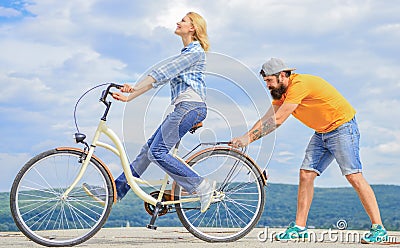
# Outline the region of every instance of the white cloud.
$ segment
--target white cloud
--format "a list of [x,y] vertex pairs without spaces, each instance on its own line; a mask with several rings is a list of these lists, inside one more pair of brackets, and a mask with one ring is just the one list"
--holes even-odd
[[7,8],[0,6],[0,16],[3,17],[16,17],[21,15],[22,14],[18,11],[12,8]]
[[398,141],[386,143],[384,144],[380,144],[378,147],[378,151],[379,151],[386,154],[396,154],[396,155],[400,154],[400,145],[399,141],[400,141],[399,139]]
[[296,155],[292,152],[288,151],[279,151],[275,156],[275,160],[280,163],[285,164],[290,164],[293,160],[295,156]]
[[365,139],[367,139],[365,143],[370,145],[362,147],[376,155],[384,157],[397,157],[400,152],[400,129],[394,129],[390,127],[383,127],[371,126],[367,124],[362,128],[365,128],[369,131],[365,133]]
[[2,166],[2,181],[6,181],[8,183],[0,183],[0,192],[8,192],[10,191],[13,180],[22,166],[30,159],[30,154],[26,153],[15,153],[4,151],[3,150],[0,154],[0,163]]
[[400,23],[390,23],[382,25],[381,25],[372,30],[375,34],[382,36],[389,36],[393,35],[396,36],[400,35]]

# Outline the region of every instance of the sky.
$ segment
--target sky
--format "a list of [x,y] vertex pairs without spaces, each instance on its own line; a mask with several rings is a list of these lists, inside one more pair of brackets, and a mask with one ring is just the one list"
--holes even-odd
[[[40,152],[60,146],[77,146],[71,138],[75,130],[73,112],[77,99],[89,89],[102,83],[113,82],[133,84],[154,66],[179,53],[183,46],[179,37],[174,34],[176,23],[190,11],[198,12],[206,19],[211,47],[207,71],[209,113],[203,129],[194,135],[185,137],[182,143],[185,151],[198,141],[226,140],[243,134],[270,107],[270,97],[258,73],[263,63],[271,57],[283,58],[289,66],[297,68],[296,73],[313,74],[322,77],[336,87],[357,110],[357,119],[361,133],[360,150],[364,176],[372,184],[389,184],[400,185],[400,130],[399,117],[400,81],[396,73],[400,70],[400,21],[398,0],[336,0],[328,1],[306,0],[249,0],[245,1],[233,0],[193,1],[185,0],[155,1],[107,0],[67,1],[39,0],[0,1],[0,126],[1,130],[0,157],[1,172],[0,191],[9,191],[14,177],[29,159]],[[304,156],[304,151],[313,132],[291,116],[275,133],[249,145],[248,152],[262,168],[268,167],[270,183],[298,184],[298,171]],[[171,109],[169,105],[169,85],[149,92],[127,104],[113,102],[108,125],[124,140],[129,158],[133,159],[143,143]],[[104,110],[98,99],[102,88],[97,88],[86,95],[77,108],[78,126],[89,138]],[[335,162],[314,183],[320,187],[340,187],[349,186]],[[121,168],[117,159],[107,152],[99,151],[115,176],[119,175]]]

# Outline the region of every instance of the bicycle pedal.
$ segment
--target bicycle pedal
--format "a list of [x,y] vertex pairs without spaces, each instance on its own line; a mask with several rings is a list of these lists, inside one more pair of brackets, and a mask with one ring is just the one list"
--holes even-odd
[[157,229],[157,226],[155,225],[147,224],[147,226],[146,226],[148,229],[155,230]]
[[223,201],[225,198],[225,194],[224,192],[220,192],[216,191],[217,192],[214,192],[212,203],[215,203]]
[[157,229],[157,225],[156,227],[155,222],[158,216],[158,214],[162,206],[161,202],[157,202],[156,206],[155,207],[154,211],[149,224],[146,227],[149,229],[155,230]]

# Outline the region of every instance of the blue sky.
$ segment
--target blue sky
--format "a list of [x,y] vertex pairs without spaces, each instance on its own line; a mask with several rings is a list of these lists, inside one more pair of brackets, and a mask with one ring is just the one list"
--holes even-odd
[[[398,0],[347,0],[327,1],[305,0],[194,1],[182,0],[160,1],[97,0],[81,1],[76,0],[64,1],[43,0],[37,1],[0,1],[0,82],[1,90],[0,105],[2,140],[0,147],[0,163],[2,167],[0,191],[9,191],[13,179],[21,166],[38,152],[59,146],[73,146],[72,135],[75,131],[72,118],[75,101],[87,89],[104,82],[134,82],[151,67],[163,60],[178,53],[182,47],[179,37],[173,34],[176,24],[188,11],[195,11],[206,17],[212,53],[217,54],[215,64],[221,76],[209,75],[210,92],[208,100],[211,110],[204,131],[196,136],[187,137],[187,146],[199,139],[225,139],[242,134],[270,104],[268,96],[257,74],[262,64],[271,57],[282,57],[289,65],[297,68],[297,72],[319,75],[335,86],[356,108],[361,135],[361,157],[366,178],[372,184],[400,184],[400,131],[399,116],[400,82],[396,73],[400,70],[400,21]],[[263,168],[269,159],[270,182],[297,184],[298,169],[303,159],[304,151],[312,131],[291,117],[275,134],[255,143],[248,149]],[[153,91],[127,105],[114,103],[109,124],[126,141],[128,154],[133,158],[140,146],[169,110],[168,86],[158,91]],[[97,90],[83,100],[78,111],[80,128],[89,134],[97,123],[102,107],[97,101]],[[325,187],[348,186],[335,163],[316,181],[316,185]],[[115,176],[120,172],[117,160],[106,153],[105,159]]]

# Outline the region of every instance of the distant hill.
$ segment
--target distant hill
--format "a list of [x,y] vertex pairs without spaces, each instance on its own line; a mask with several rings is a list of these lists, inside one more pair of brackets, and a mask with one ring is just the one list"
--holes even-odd
[[[338,220],[342,219],[346,220],[349,229],[368,229],[370,225],[369,219],[364,210],[353,188],[349,187],[342,188],[315,188],[314,198],[309,215],[308,225],[318,228],[334,228]],[[295,219],[297,194],[297,185],[277,184],[269,184],[266,189],[267,193],[266,205],[263,215],[258,224],[259,228],[267,226],[271,227],[286,226]],[[115,205],[105,226],[108,227],[119,227],[128,225],[133,226],[144,226],[149,223],[150,217],[144,210],[143,202],[132,193],[129,193],[124,200]],[[380,207],[382,217],[385,227],[389,230],[400,230],[400,186],[386,185],[372,185]],[[12,219],[9,208],[9,193],[0,193],[0,231],[16,231],[17,229]],[[159,226],[181,226],[179,219],[175,213],[171,213],[158,218],[156,224]]]

